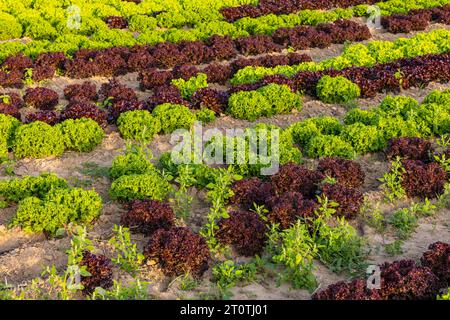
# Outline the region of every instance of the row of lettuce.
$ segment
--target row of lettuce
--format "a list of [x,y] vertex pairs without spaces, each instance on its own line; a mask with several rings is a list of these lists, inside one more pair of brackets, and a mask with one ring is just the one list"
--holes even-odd
[[372,41],[366,44],[351,44],[345,46],[342,54],[338,56],[318,62],[313,62],[308,56],[291,53],[268,56],[257,58],[240,58],[228,64],[214,64],[201,68],[188,64],[178,65],[171,71],[152,68],[140,72],[139,77],[141,89],[150,89],[167,84],[171,81],[181,77],[185,80],[190,77],[196,76],[200,73],[207,74],[209,82],[224,84],[229,82],[234,86],[256,82],[267,76],[276,75],[283,75],[291,77],[302,71],[310,71],[314,72],[328,70],[340,70],[352,67],[370,67],[377,64],[391,62],[399,59],[428,54],[437,54],[447,52],[449,48],[449,33],[446,29],[421,33],[408,39],[403,38],[395,41]]
[[[67,119],[53,126],[38,120],[28,124],[23,124],[12,116],[0,114],[0,155],[1,159],[6,159],[9,151],[13,151],[15,157],[20,159],[25,158],[42,158],[52,156],[61,156],[64,151],[91,152],[96,147],[101,144],[105,135],[104,129],[95,121],[89,118]],[[204,109],[194,113],[186,107],[181,105],[161,104],[151,114],[146,111],[137,111],[124,113],[118,120],[119,127],[124,138],[132,138],[138,140],[149,140],[159,133],[169,133],[179,128],[190,128],[196,120],[207,122],[212,121],[215,117],[212,111]]]
[[319,62],[308,62],[290,66],[278,66],[273,68],[257,67],[250,66],[242,69],[237,72],[230,81],[232,85],[237,85],[249,83],[254,83],[266,76],[275,75],[284,75],[290,77],[302,71],[321,71],[329,69],[341,70],[346,68],[355,67],[370,67],[377,64],[391,62],[398,59],[414,57],[427,54],[438,54],[450,51],[450,32],[447,30],[436,30],[425,33],[420,33],[410,38],[403,38],[393,41],[372,41],[366,44],[355,44],[346,46],[342,55]]
[[[26,43],[19,41],[10,41],[0,44],[0,57],[4,58],[20,52],[32,57],[44,52],[62,52],[71,54],[82,48],[99,49],[117,46],[150,45],[165,41],[176,42],[184,40],[192,41],[205,39],[214,35],[229,36],[236,38],[253,34],[271,34],[280,27],[294,27],[300,25],[315,25],[326,22],[333,22],[339,19],[349,19],[355,16],[363,16],[368,14],[366,5],[345,9],[336,9],[332,11],[306,10],[291,15],[269,15],[257,18],[245,18],[233,23],[218,20],[200,23],[193,28],[180,28],[176,27],[164,30],[157,29],[157,23],[154,19],[161,19],[171,14],[171,10],[163,9],[154,17],[136,13],[130,20],[129,30],[110,29],[102,19],[115,14],[101,14],[102,10],[98,3],[89,12],[90,5],[84,2],[80,3],[81,13],[81,20],[68,13],[66,6],[62,7],[53,4],[43,5],[34,5],[35,9],[30,9],[26,5],[7,2],[0,7],[9,9],[2,13],[4,24],[2,39],[7,39],[23,37],[30,37],[33,41]],[[403,2],[396,0],[391,0],[377,4],[381,9],[382,14],[405,13],[413,9],[438,7],[449,4],[449,0],[436,0],[430,1],[418,0]],[[209,13],[202,18],[197,15],[186,15],[193,19],[208,19]],[[208,4],[204,8],[212,4],[214,9],[217,5],[208,0]],[[77,26],[79,22],[79,27],[70,28],[71,23]],[[41,12],[36,15],[36,10]],[[209,12],[215,12],[209,8]]]
[[[69,3],[55,0],[43,1],[24,0],[19,2],[10,0],[1,0],[0,8],[4,22],[2,26],[9,27],[4,31],[0,40],[19,38],[23,35],[33,37],[39,29],[43,33],[46,27],[47,31],[44,35],[56,37],[55,31],[61,34],[69,34],[92,35],[98,29],[107,29],[106,18],[111,17],[121,17],[128,20],[131,31],[138,31],[153,30],[159,28],[173,28],[196,25],[204,23],[223,20],[219,10],[223,7],[235,6],[247,4],[256,4],[257,0],[187,0],[183,1],[175,0],[164,1],[160,0],[127,1],[117,0],[74,0]],[[71,18],[73,23],[82,22],[79,28],[70,28],[75,25],[66,23]]]
[[[264,156],[278,156],[281,164],[285,164],[290,162],[301,163],[303,155],[311,158],[338,157],[352,159],[359,155],[380,151],[387,147],[388,140],[399,137],[416,137],[429,138],[450,133],[450,90],[444,91],[434,91],[428,95],[422,104],[409,97],[401,96],[389,96],[384,99],[379,107],[368,110],[356,108],[349,111],[341,122],[338,118],[326,116],[310,118],[293,124],[284,130],[272,125],[258,124],[253,129],[257,131],[265,130],[269,137],[268,154]],[[236,160],[239,156],[248,160],[252,151],[248,148],[250,129],[241,136],[228,138],[224,141],[216,142],[226,150],[230,147],[236,153],[231,156]],[[236,171],[245,176],[253,176],[261,174],[261,169],[268,165],[263,156],[255,155],[259,161],[254,164],[247,162],[232,165]],[[279,140],[279,148],[272,152],[280,154],[272,154],[270,139],[272,129],[281,130]],[[137,124],[136,120],[132,126],[136,128],[136,132],[147,132],[150,122]],[[170,160],[170,154],[162,158],[166,164],[166,169],[173,172],[173,165]],[[131,118],[131,114],[141,114],[147,111],[132,111],[126,116]],[[206,165],[198,165],[198,170],[207,172]],[[242,143],[247,146],[247,149],[241,150],[236,147]],[[185,160],[195,162],[194,153]],[[127,138],[139,138],[139,133],[131,136]],[[221,163],[226,163],[227,158],[223,158]],[[224,152],[224,157],[231,157]]]
[[[339,156],[351,159],[356,154],[362,154],[381,150],[389,139],[402,136],[428,137],[450,133],[450,91],[441,91],[436,91],[429,94],[422,104],[411,98],[402,96],[386,97],[379,107],[371,110],[353,109],[346,114],[343,125],[337,118],[327,117],[310,118],[295,124],[286,129],[284,134],[287,140],[299,145],[309,157]],[[15,118],[5,115],[0,115],[2,156],[6,157],[8,150],[12,150],[17,158],[38,158],[50,156],[59,156],[66,150],[89,152],[102,142],[105,133],[99,124],[93,120],[84,118],[74,120],[68,119],[54,126],[38,121],[28,124],[23,124]],[[191,129],[196,120],[207,122],[214,120],[214,112],[205,108],[194,112],[184,105],[163,104],[156,107],[152,112],[145,110],[128,111],[121,114],[117,121],[119,131],[124,138],[141,141],[150,141],[159,133],[169,134],[178,129]],[[252,116],[271,115],[301,108],[301,98],[298,94],[292,93],[288,87],[271,84],[256,91],[245,92],[246,98],[239,94],[231,96],[229,105],[230,113],[237,116],[241,112],[248,112],[249,107],[245,102],[249,94],[252,102],[258,101],[258,108]]]

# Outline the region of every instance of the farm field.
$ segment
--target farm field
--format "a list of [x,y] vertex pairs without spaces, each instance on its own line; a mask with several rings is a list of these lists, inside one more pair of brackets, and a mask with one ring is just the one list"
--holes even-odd
[[450,0],[320,0],[76,0],[70,1],[0,0],[0,300],[446,300],[450,298]]

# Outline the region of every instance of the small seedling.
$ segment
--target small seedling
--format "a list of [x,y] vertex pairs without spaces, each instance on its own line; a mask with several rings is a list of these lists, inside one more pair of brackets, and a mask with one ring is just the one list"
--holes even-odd
[[393,202],[396,199],[404,197],[406,193],[402,186],[403,176],[405,170],[402,165],[400,157],[397,157],[391,164],[391,168],[389,172],[384,174],[383,178],[379,179],[383,184],[381,187],[384,192],[385,196],[389,202]]
[[138,279],[130,283],[126,286],[124,286],[120,283],[114,280],[112,289],[108,290],[98,287],[89,299],[93,300],[149,300],[148,288],[150,284],[149,282],[143,282]]
[[175,181],[179,185],[178,189],[174,193],[173,197],[171,200],[174,206],[174,210],[178,217],[186,218],[189,216],[191,205],[193,201],[193,197],[189,195],[189,188],[194,185],[195,185],[196,181],[193,171],[192,167],[188,165],[184,165],[179,167],[178,174],[179,174]]
[[418,220],[417,216],[407,208],[396,211],[390,218],[389,223],[397,230],[397,234],[399,238],[404,240],[408,238],[416,228]]
[[131,236],[128,228],[125,228],[121,226],[114,225],[113,231],[114,235],[109,242],[114,248],[117,253],[117,257],[111,260],[116,264],[122,269],[130,273],[130,274],[134,274],[138,271],[142,264],[144,260],[144,255],[139,252],[136,245],[131,242]]
[[403,242],[400,240],[395,240],[395,241],[389,244],[385,245],[385,252],[390,256],[395,256],[399,255],[403,253],[403,249],[402,248]]

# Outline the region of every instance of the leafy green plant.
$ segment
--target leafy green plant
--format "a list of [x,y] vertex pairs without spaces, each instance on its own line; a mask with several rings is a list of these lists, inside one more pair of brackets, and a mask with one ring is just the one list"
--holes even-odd
[[269,84],[258,89],[257,91],[263,95],[268,102],[270,107],[270,110],[268,115],[283,114],[291,112],[294,109],[301,110],[302,106],[302,99],[301,94],[293,93],[289,87],[285,85]]
[[450,184],[446,183],[444,187],[444,192],[440,195],[438,195],[436,203],[436,209],[439,209],[446,208],[450,207]]
[[196,112],[197,121],[198,120],[205,124],[213,122],[216,119],[215,112],[211,110],[206,108],[203,108]]
[[240,283],[250,283],[256,278],[257,268],[255,263],[235,264],[232,260],[228,260],[221,263],[215,265],[212,270],[213,279],[222,290],[224,291],[235,286]]
[[219,169],[215,174],[214,182],[210,183],[207,187],[209,190],[207,194],[207,199],[212,205],[207,216],[207,222],[199,234],[206,238],[211,252],[216,252],[220,250],[220,245],[215,235],[215,234],[218,229],[217,220],[221,218],[229,218],[229,215],[226,209],[226,201],[234,195],[230,187],[234,181],[242,178],[234,174],[230,168],[227,170]]
[[359,123],[344,126],[341,134],[341,138],[345,141],[351,144],[354,150],[359,154],[365,154],[369,152],[375,152],[381,150],[385,144],[383,140],[381,135],[376,126],[370,126]]
[[16,213],[11,223],[11,226],[21,226],[24,231],[31,232],[45,232],[51,235],[56,235],[59,230],[70,223],[86,224],[91,222],[100,215],[102,207],[102,200],[96,192],[91,190],[75,189],[52,189],[42,200],[35,197],[30,197],[26,198],[20,202]]
[[125,154],[115,157],[112,162],[112,165],[109,171],[109,175],[113,180],[118,178],[122,176],[136,174],[144,174],[149,172],[155,170],[155,168],[151,162],[151,160],[153,157],[151,150],[144,145],[140,145],[132,144],[128,143],[126,147]]
[[443,293],[443,294],[437,296],[437,300],[448,300],[446,301],[450,300],[450,288],[448,288],[447,291],[447,293]]
[[375,111],[371,110],[364,110],[357,108],[353,108],[347,112],[344,118],[344,122],[346,125],[350,125],[354,124],[359,123],[369,126],[376,126],[378,125],[380,116]]
[[198,287],[200,283],[200,281],[191,276],[189,273],[186,273],[186,274],[179,277],[175,280],[179,280],[179,286],[180,290],[185,291],[191,291]]
[[291,131],[293,141],[301,146],[301,147],[306,148],[311,139],[316,136],[321,134],[334,136],[340,134],[343,127],[339,121],[339,120],[333,117],[324,116],[322,117],[310,118],[300,122],[294,124],[289,127],[288,130]]
[[156,169],[143,174],[136,174],[121,176],[112,183],[110,191],[110,195],[113,199],[126,201],[138,199],[140,200],[147,199],[158,200],[163,201],[167,196],[172,187]]
[[[67,266],[62,275],[59,274],[57,269],[54,265],[51,267],[47,267],[42,274],[42,276],[47,278],[50,288],[38,289],[38,294],[44,294],[48,297],[55,297],[59,300],[69,300],[76,299],[78,293],[82,291],[84,287],[80,280],[81,276],[88,277],[92,275],[87,271],[86,266],[81,266],[80,264],[83,258],[83,251],[90,251],[94,249],[91,240],[88,239],[86,228],[76,227],[72,232],[72,236],[70,248],[67,252],[68,258]],[[35,279],[36,284],[40,279]],[[26,291],[21,295],[26,296]]]
[[42,122],[37,121],[30,124],[20,126],[16,131],[16,136],[13,149],[15,156],[19,158],[41,158],[51,156],[60,156],[64,151],[64,137],[59,129]]
[[1,136],[0,139],[0,164],[1,164],[8,159],[8,147],[6,138],[3,136]]
[[0,181],[0,198],[7,200],[7,201],[18,202],[28,197],[36,197],[42,199],[44,199],[51,190],[63,188],[64,189],[68,188],[67,181],[53,174],[43,173],[38,176],[26,176],[22,178],[17,178]]
[[337,77],[323,76],[319,81],[317,85],[317,95],[321,101],[328,103],[345,103],[353,100],[359,97],[361,93],[360,87],[346,78],[341,76]]
[[332,218],[335,214],[338,204],[325,197],[318,197],[319,207],[315,210],[313,218],[307,218],[307,224],[311,226],[311,236],[317,247],[317,257],[325,264],[330,267],[333,272],[339,273],[344,272],[352,274],[361,272],[365,266],[365,260],[368,253],[365,247],[365,240],[359,236],[355,228],[350,225],[344,218],[338,218],[336,223],[331,223]]
[[397,234],[400,239],[407,239],[415,229],[417,227],[418,217],[412,212],[407,208],[406,208],[395,211],[389,220],[390,225],[391,225],[397,230]]
[[135,275],[138,270],[141,266],[144,260],[144,255],[139,252],[136,245],[131,242],[131,237],[129,229],[118,225],[114,225],[113,231],[114,235],[109,242],[114,248],[117,253],[117,257],[111,260],[116,264],[120,266],[120,268],[134,275]]
[[386,227],[386,220],[379,207],[375,207],[377,208],[371,208],[364,210],[364,216],[365,220],[370,227],[374,228],[377,232],[382,233],[385,231]]
[[274,255],[272,257],[273,261],[286,267],[286,272],[281,276],[281,280],[287,281],[291,282],[293,287],[297,289],[305,288],[312,291],[317,287],[317,282],[315,277],[312,272],[314,268],[313,261],[318,252],[318,248],[314,240],[309,234],[308,227],[299,220],[299,221],[290,228],[283,231],[279,237],[269,237],[269,241],[278,241],[269,245],[275,249]]
[[415,203],[411,206],[410,211],[420,217],[421,216],[431,216],[435,213],[438,208],[438,206],[432,203],[431,202],[428,198],[425,198],[423,202]]
[[316,135],[311,139],[306,147],[306,152],[308,156],[312,158],[331,157],[340,157],[348,159],[353,159],[355,156],[355,151],[351,145],[347,142],[337,136],[329,135]]
[[398,198],[404,197],[406,193],[402,186],[403,177],[402,177],[405,172],[405,170],[402,165],[400,156],[391,162],[391,167],[390,171],[384,174],[379,180],[383,183],[381,187],[384,193],[386,198],[391,202]]
[[152,114],[161,124],[161,130],[166,134],[171,133],[177,129],[190,129],[193,125],[196,119],[195,113],[191,112],[189,108],[183,105],[179,105],[166,103],[158,106],[154,109]]
[[33,79],[33,69],[31,68],[25,68],[24,76],[22,81],[25,86],[31,86],[36,82]]
[[[17,119],[11,116],[3,114],[0,113],[0,140],[1,146],[5,149],[3,149],[5,153],[12,147],[14,143],[15,133],[17,129],[21,124],[21,122]],[[0,151],[0,156],[5,154],[2,154]]]
[[4,283],[0,282],[0,300],[6,301],[7,300],[14,300],[16,297],[16,293],[14,292],[14,288],[6,283]]
[[149,112],[145,110],[137,110],[133,111],[128,111],[121,114],[118,119],[117,122],[118,129],[124,139],[132,139],[132,140],[148,142],[152,140],[155,135],[161,131],[161,124],[160,120],[155,117]]
[[113,282],[113,286],[110,290],[106,290],[102,288],[97,288],[90,298],[93,300],[127,300],[125,301],[134,300],[149,300],[148,288],[150,284],[149,282],[143,282],[139,279],[132,282],[125,286],[115,280]]
[[14,16],[3,12],[1,12],[0,15],[0,41],[8,40],[10,39],[21,38],[23,29],[22,30],[22,25],[17,20]]
[[207,75],[203,73],[199,73],[197,76],[193,77],[186,81],[187,80],[181,79],[176,79],[172,80],[172,84],[176,86],[180,91],[183,98],[189,100],[194,93],[196,91],[199,89],[208,87],[207,76]]
[[276,114],[287,113],[291,111],[295,108],[300,110],[302,106],[302,100],[300,95],[292,92],[290,88],[285,85],[271,84],[254,91],[240,91],[231,95],[229,99],[227,112],[234,117],[240,119],[245,119],[250,121],[254,121],[258,118],[264,116],[271,116]]
[[450,147],[450,135],[445,134],[438,138],[436,142],[440,148],[443,152],[434,156],[434,160],[440,164],[444,170],[448,173],[450,173],[450,159],[448,159],[446,152],[445,153],[446,149]]
[[338,222],[336,226],[330,226],[326,224],[321,226],[317,241],[319,248],[318,254],[321,261],[331,268],[332,271],[339,273],[344,272],[352,273],[359,272],[364,269],[365,265],[364,261],[367,255],[365,248],[365,240],[358,235],[356,230],[343,218],[338,218]]
[[394,242],[385,245],[384,249],[387,254],[391,256],[395,256],[399,255],[403,253],[402,244],[403,246],[403,241],[399,240],[392,241]]
[[407,116],[408,113],[414,110],[418,110],[419,104],[414,98],[403,96],[388,96],[384,98],[379,107],[380,111],[385,115],[390,116],[395,116],[399,115],[403,117]]
[[91,119],[86,118],[76,119],[77,120],[70,119],[66,120],[60,124],[59,123],[56,127],[61,130],[64,141],[65,148],[68,150],[72,150],[82,152],[90,152],[97,146],[101,143],[105,135],[103,130],[98,123]]
[[181,165],[178,169],[178,177],[174,180],[178,185],[178,189],[174,192],[173,197],[171,200],[174,206],[174,210],[177,215],[184,218],[188,218],[190,209],[193,199],[193,197],[189,195],[189,187],[193,186],[196,182],[192,167],[188,165]]

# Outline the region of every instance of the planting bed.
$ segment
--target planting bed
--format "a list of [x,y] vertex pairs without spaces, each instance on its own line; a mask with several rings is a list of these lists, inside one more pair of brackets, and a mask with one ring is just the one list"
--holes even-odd
[[[8,9],[12,1],[0,0],[0,20],[10,21],[11,29],[0,34],[0,298],[63,299],[326,299],[435,299],[450,287],[450,84],[449,1],[420,2],[402,7],[396,1],[252,1],[248,0],[188,1],[193,7],[184,7],[175,0],[163,6],[156,1],[94,1],[82,12],[81,31],[70,33],[60,25],[60,6],[48,32],[36,27],[48,14],[48,9],[26,3]],[[280,134],[280,171],[268,176],[260,175],[261,165],[208,166],[204,164],[177,166],[170,160],[171,132],[192,128],[197,120],[207,129],[278,129]],[[71,276],[74,265],[81,270],[81,287],[65,291],[53,280]],[[381,29],[368,28],[365,11],[372,3],[382,7]],[[381,289],[368,289],[365,271],[369,265],[381,267]],[[23,23],[26,15],[41,12],[30,24]],[[305,12],[317,15],[317,20],[304,20]],[[231,141],[245,141],[242,135]]]

